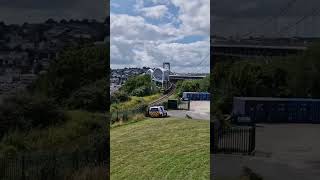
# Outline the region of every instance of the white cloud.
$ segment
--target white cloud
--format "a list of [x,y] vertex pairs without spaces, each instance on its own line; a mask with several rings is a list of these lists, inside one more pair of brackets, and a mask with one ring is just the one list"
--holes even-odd
[[125,38],[126,39],[130,40],[143,41],[167,41],[177,39],[179,30],[177,29],[172,26],[168,25],[157,26],[146,22],[144,18],[139,16],[131,16],[124,14],[111,14],[110,19],[111,23],[110,25],[111,31],[111,35],[112,37],[116,37],[120,36]]
[[142,8],[140,11],[144,14],[143,15],[146,17],[150,18],[159,19],[163,17],[168,11],[168,8],[164,5],[159,5],[155,6]]
[[186,0],[172,0],[172,2],[175,6],[179,7],[179,18],[182,22],[182,27],[181,27],[186,34],[191,35],[189,34],[209,35],[210,31],[210,0],[202,0],[190,1],[186,2]]
[[[156,67],[161,65],[165,61],[171,62],[172,70],[176,72],[209,72],[209,56],[198,68],[193,68],[197,65],[207,56],[210,50],[209,34],[210,24],[209,19],[210,15],[209,6],[209,0],[187,1],[171,0],[174,5],[179,8],[179,13],[176,15],[170,13],[168,7],[169,0],[152,0],[153,6],[149,7],[145,7],[145,1],[141,0],[137,0],[134,6],[136,12],[140,13],[141,16],[124,14],[115,14],[111,13],[110,18],[111,38],[110,36],[111,50],[111,68],[138,67],[147,66],[152,67]],[[190,43],[178,43],[175,41],[190,35],[201,35],[208,38]],[[172,23],[162,24],[158,24],[150,23],[147,18],[160,19],[165,16],[172,16]],[[177,27],[173,26],[173,21],[178,19],[182,23]]]

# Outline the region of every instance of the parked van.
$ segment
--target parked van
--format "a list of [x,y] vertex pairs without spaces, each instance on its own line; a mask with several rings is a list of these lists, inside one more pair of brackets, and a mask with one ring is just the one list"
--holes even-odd
[[153,106],[149,108],[149,112],[148,112],[150,117],[154,118],[163,117],[167,117],[167,112],[164,108],[164,106]]

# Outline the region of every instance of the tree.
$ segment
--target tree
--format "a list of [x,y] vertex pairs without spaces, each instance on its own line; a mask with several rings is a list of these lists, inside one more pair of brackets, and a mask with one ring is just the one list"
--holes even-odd
[[67,102],[68,107],[72,109],[81,109],[89,111],[96,111],[105,112],[107,108],[108,104],[108,102],[106,94],[108,94],[107,90],[106,79],[102,79],[93,83],[80,88],[71,95]]
[[153,84],[151,81],[151,77],[148,75],[139,75],[137,76],[136,76],[129,78],[121,88],[120,90],[122,90],[127,93],[131,95],[141,96],[145,96],[150,95],[156,91],[152,91],[151,89],[155,89]]
[[80,88],[90,84],[96,81],[104,78],[108,78],[108,74],[109,55],[109,51],[107,47],[86,47],[74,48],[75,47],[67,49],[60,54],[59,58],[54,61],[50,66],[47,73],[39,78],[32,86],[31,91],[33,91],[44,94],[49,97],[54,98],[57,102],[62,103],[72,95],[76,91]]

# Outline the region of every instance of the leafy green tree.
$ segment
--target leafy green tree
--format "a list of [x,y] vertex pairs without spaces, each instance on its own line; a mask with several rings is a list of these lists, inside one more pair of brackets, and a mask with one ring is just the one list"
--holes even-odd
[[203,79],[199,80],[186,80],[177,82],[176,87],[177,85],[177,92],[178,96],[182,97],[183,92],[210,92],[210,77],[208,76]]
[[151,82],[151,77],[148,75],[137,75],[139,76],[135,76],[128,79],[125,83],[120,89],[120,90],[124,91],[124,92],[134,96],[138,96],[142,97],[143,96],[147,96],[153,94],[157,92],[157,88],[155,86],[153,82]]
[[102,79],[97,81],[93,83],[82,87],[73,93],[67,102],[67,106],[72,109],[82,109],[90,111],[99,111],[103,112],[106,111],[106,106],[107,108],[108,104],[106,97],[107,91],[106,79]]
[[320,98],[320,63],[318,60],[320,56],[319,50],[320,44],[316,44],[309,48],[305,53],[292,56],[271,58],[266,61],[265,59],[252,60],[230,61],[223,61],[216,63],[214,68],[212,71],[212,79],[211,83],[213,87],[214,95],[214,105],[226,112],[226,108],[230,113],[232,105],[232,98],[235,96],[251,96],[282,97],[289,97]]
[[118,91],[114,93],[111,98],[111,102],[114,103],[124,102],[130,100],[130,98],[128,94],[122,91]]
[[[41,76],[31,88],[31,91],[34,92],[40,93],[53,98],[58,102],[63,102],[67,99],[76,91],[84,86],[88,85],[100,79],[107,78],[109,77],[108,69],[109,63],[109,51],[107,47],[96,47],[92,46],[94,47],[69,48],[62,52],[59,56],[50,66],[47,74]],[[106,93],[105,96],[109,96]],[[106,85],[107,87],[107,80]]]

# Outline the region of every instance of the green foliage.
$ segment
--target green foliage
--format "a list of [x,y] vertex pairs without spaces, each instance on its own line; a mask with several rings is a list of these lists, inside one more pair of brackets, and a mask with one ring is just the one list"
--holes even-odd
[[113,112],[119,110],[124,110],[136,108],[137,106],[151,102],[159,98],[160,96],[160,94],[155,94],[153,95],[141,97],[134,96],[130,97],[130,100],[124,102],[118,103],[112,103],[111,106],[110,111]]
[[122,91],[118,91],[116,92],[113,94],[112,94],[111,98],[111,102],[114,103],[119,103],[129,101],[131,99],[128,94]]
[[146,86],[143,86],[139,87],[135,89],[131,92],[131,95],[134,96],[142,97],[148,95],[152,94],[151,93],[151,88]]
[[121,88],[120,90],[121,90],[128,94],[133,96],[137,96],[141,97],[150,95],[155,93],[159,91],[157,89],[155,86],[151,81],[151,77],[148,75],[140,75],[136,76],[129,78]]
[[238,61],[234,62],[224,61],[216,63],[214,68],[212,71],[212,82],[214,94],[214,106],[215,106],[225,113],[230,113],[233,96],[245,96],[268,97],[301,97],[320,98],[320,63],[318,60],[320,56],[319,50],[320,46],[316,44],[316,45],[310,48],[303,54],[294,56],[271,58],[272,59],[246,60]]
[[105,119],[106,117],[102,114],[85,112],[83,111],[68,111],[66,114],[66,122],[55,126],[51,126],[46,128],[36,128],[31,131],[27,132],[18,130],[10,132],[1,139],[0,144],[0,154],[13,154],[20,151],[43,151],[70,152],[74,151],[78,149],[82,150],[87,149],[94,148],[100,139],[101,139],[100,135],[103,135],[106,130],[107,126]]
[[177,87],[177,95],[181,97],[182,97],[183,92],[210,92],[210,77],[208,76],[203,79],[197,80],[190,80],[178,81],[176,85]]
[[[73,93],[83,87],[103,78],[109,78],[107,70],[109,65],[109,51],[107,47],[84,47],[80,48],[74,47],[73,48],[69,48],[63,51],[59,56],[50,66],[48,72],[44,75],[42,75],[32,87],[31,90],[36,92],[41,93],[53,98],[58,102],[64,102],[64,100],[69,98]],[[103,94],[106,96],[108,94]]]
[[82,87],[73,93],[71,95],[67,102],[67,106],[72,109],[82,109],[92,111],[101,111],[101,112],[105,111],[108,104],[106,99],[107,89],[106,81],[107,80],[103,79],[97,81],[93,83]]
[[57,124],[64,121],[64,114],[58,107],[53,100],[44,96],[40,96],[20,93],[9,97],[5,98],[0,106],[0,126],[3,133],[16,129],[21,130],[28,130],[32,128],[42,128]]

